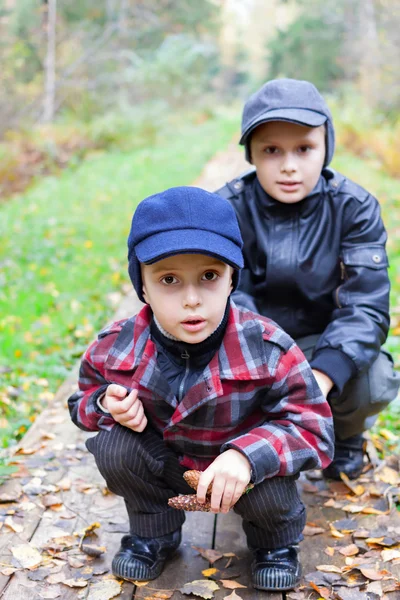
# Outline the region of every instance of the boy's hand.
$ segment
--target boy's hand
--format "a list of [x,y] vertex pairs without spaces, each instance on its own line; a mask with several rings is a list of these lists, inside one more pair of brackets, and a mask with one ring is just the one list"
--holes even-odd
[[318,370],[314,369],[312,369],[312,371],[317,382],[321,390],[325,397],[326,398],[334,385],[333,381],[324,373]]
[[251,474],[251,466],[245,455],[234,449],[229,449],[218,456],[208,468],[201,475],[197,489],[197,498],[200,503],[204,503],[209,485],[212,481],[211,507],[211,511],[217,513],[219,512],[226,513],[233,507],[244,491],[250,480]]
[[147,419],[145,415],[142,403],[138,398],[138,394],[137,390],[132,390],[128,396],[127,391],[125,387],[115,384],[110,384],[107,389],[106,394],[102,401],[104,408],[109,411],[116,422],[136,432],[142,432],[145,428],[147,424]]

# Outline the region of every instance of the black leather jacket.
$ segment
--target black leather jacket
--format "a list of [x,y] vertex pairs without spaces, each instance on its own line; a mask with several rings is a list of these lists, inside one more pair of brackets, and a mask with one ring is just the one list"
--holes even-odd
[[311,363],[312,367],[326,373],[334,382],[339,393],[347,381],[373,362],[386,338],[389,326],[389,295],[390,285],[387,271],[388,263],[385,247],[387,237],[377,200],[360,186],[331,169],[325,169],[311,195],[292,205],[276,201],[263,190],[253,169],[227,184],[216,192],[230,200],[236,211],[244,242],[245,267],[242,273],[238,291],[233,296],[236,302],[251,307],[243,292],[253,298],[258,312],[273,319],[295,339],[312,334],[321,334]]

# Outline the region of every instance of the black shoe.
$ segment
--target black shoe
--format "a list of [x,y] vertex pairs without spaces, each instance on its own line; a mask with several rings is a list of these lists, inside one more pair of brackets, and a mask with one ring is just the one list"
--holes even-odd
[[286,548],[281,548],[273,550],[259,549],[254,549],[254,559],[252,563],[252,583],[254,588],[267,591],[283,591],[292,589],[299,583],[301,575],[301,567],[297,555],[297,549],[294,545]]
[[177,530],[164,536],[153,538],[147,538],[136,535],[127,535],[122,538],[120,549],[114,557],[112,563],[112,571],[115,576],[122,579],[133,581],[145,581],[157,578],[161,573],[164,567],[165,561],[174,554],[181,541],[181,529]]
[[363,456],[364,457],[364,437],[360,434],[343,440],[336,439],[335,446],[335,452],[333,461],[327,468],[323,470],[323,475],[327,478],[337,480],[341,480],[340,473],[342,472],[351,480],[355,479],[361,474],[364,464]]

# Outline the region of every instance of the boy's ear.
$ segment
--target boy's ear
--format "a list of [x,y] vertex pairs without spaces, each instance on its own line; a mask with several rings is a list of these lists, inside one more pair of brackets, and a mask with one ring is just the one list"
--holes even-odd
[[144,299],[147,304],[149,304],[149,303],[146,290],[145,286],[143,284],[142,289],[142,294]]

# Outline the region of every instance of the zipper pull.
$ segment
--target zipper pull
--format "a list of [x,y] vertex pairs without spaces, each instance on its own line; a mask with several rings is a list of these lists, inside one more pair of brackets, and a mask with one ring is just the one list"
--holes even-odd
[[342,280],[344,281],[346,278],[346,271],[345,266],[342,260],[341,262],[340,260],[341,281]]
[[185,349],[183,353],[181,354],[181,358],[188,360],[190,357],[190,356],[186,349]]

